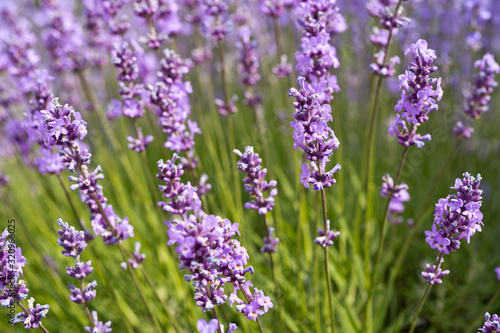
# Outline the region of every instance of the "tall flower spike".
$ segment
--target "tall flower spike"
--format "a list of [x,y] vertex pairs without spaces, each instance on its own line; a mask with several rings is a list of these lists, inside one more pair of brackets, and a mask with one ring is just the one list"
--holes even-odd
[[468,173],[464,173],[462,179],[457,178],[455,182],[455,186],[450,188],[457,190],[457,194],[448,195],[446,198],[441,198],[435,208],[434,221],[431,231],[426,231],[426,241],[432,248],[436,249],[441,253],[447,254],[458,249],[461,244],[461,240],[465,238],[468,244],[476,231],[481,231],[482,221],[483,215],[480,210],[482,199],[481,195],[482,191],[478,188],[482,177],[478,174],[476,178]]
[[[263,215],[272,210],[274,206],[274,197],[278,192],[276,188],[277,184],[276,180],[269,181],[263,180],[267,173],[267,169],[263,169],[261,165],[262,161],[258,154],[254,153],[254,148],[248,145],[243,153],[236,149],[232,151],[240,157],[240,161],[238,161],[237,166],[238,170],[245,172],[247,177],[242,180],[245,185],[245,191],[247,191],[254,200],[245,203],[245,208],[258,210],[259,214]],[[269,191],[269,196],[265,199],[264,193]]]
[[428,113],[438,109],[437,101],[441,99],[443,92],[441,88],[441,79],[430,78],[429,75],[437,70],[437,66],[431,66],[436,57],[435,50],[429,49],[426,40],[420,39],[406,50],[405,55],[411,52],[415,59],[404,73],[398,77],[399,81],[399,87],[401,91],[401,97],[395,107],[396,115],[395,121],[390,127],[388,132],[390,135],[398,137],[398,142],[405,147],[413,145],[420,147],[424,146],[424,141],[432,140],[430,134],[422,135],[416,133],[417,127],[428,120]]
[[333,177],[334,173],[341,169],[339,163],[329,171],[326,171],[326,164],[329,160],[329,157],[333,155],[333,150],[337,149],[340,144],[333,131],[328,125],[328,121],[332,120],[331,109],[329,104],[320,105],[317,94],[309,83],[306,82],[304,77],[299,77],[297,81],[301,89],[290,88],[289,95],[295,97],[296,101],[293,105],[296,110],[292,115],[295,120],[290,123],[293,129],[294,147],[296,151],[299,146],[306,153],[305,158],[311,161],[310,170],[305,162],[302,167],[301,182],[306,188],[309,188],[309,184],[313,184],[315,190],[331,187],[336,181]]
[[469,138],[475,130],[470,125],[471,121],[480,117],[481,114],[488,111],[491,98],[491,94],[494,88],[498,86],[498,84],[495,80],[495,74],[500,73],[500,66],[495,61],[494,56],[487,52],[481,59],[476,61],[474,65],[479,71],[474,78],[474,86],[471,93],[466,98],[464,102],[464,110],[467,117],[466,121],[458,121],[454,128],[454,132],[458,137],[465,138]]

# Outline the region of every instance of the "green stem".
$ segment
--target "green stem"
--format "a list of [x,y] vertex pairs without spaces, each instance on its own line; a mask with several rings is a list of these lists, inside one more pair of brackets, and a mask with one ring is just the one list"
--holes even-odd
[[[370,279],[368,289],[368,297],[364,307],[365,317],[363,323],[362,330],[364,331],[367,327],[369,317],[369,313],[368,308],[371,307],[375,282],[379,265],[381,259],[381,255],[383,247],[385,235],[385,228],[388,217],[389,211],[389,205],[395,189],[398,183],[402,170],[408,151],[409,147],[405,147],[402,155],[396,176],[394,180],[394,185],[386,201],[382,223],[380,231],[379,242],[376,257],[375,263]],[[414,130],[414,125],[410,132],[410,137]]]
[[[325,245],[324,250],[324,262],[326,281],[328,297],[329,308],[329,312],[331,321],[331,333],[335,332],[335,322],[333,304],[333,299],[331,283],[330,279],[329,266],[329,259],[327,247]],[[327,215],[326,197],[324,188],[322,188],[321,191],[322,206],[323,218],[323,222],[325,234],[328,232],[329,226]],[[321,166],[319,166],[319,174],[320,178],[322,177]]]
[[77,74],[81,85],[87,100],[91,102],[94,108],[98,118],[100,124],[103,130],[112,146],[113,150],[121,154],[121,149],[116,136],[114,132],[110,130],[111,126],[108,120],[104,114],[104,111],[99,101],[96,97],[89,85],[87,81],[83,72],[79,71]]
[[433,196],[432,195],[456,153],[461,141],[457,141],[454,146],[440,170],[434,179],[432,185],[424,196],[423,201],[421,205],[418,210],[418,214],[414,221],[414,224],[411,230],[407,235],[403,243],[402,250],[398,251],[398,255],[395,261],[393,272],[394,278],[398,274],[402,264],[410,245],[413,238],[417,232],[418,228],[427,209],[430,200]]
[[[423,296],[420,301],[413,319],[411,327],[409,333],[413,333],[415,329],[417,320],[418,320],[418,316],[429,293],[433,285],[429,283],[427,287]],[[442,260],[444,253],[441,253],[439,257],[438,258],[435,270],[434,269],[434,274],[436,274],[442,262]]]
[[65,194],[65,195],[74,215],[76,220],[84,231],[88,230],[87,229],[83,222],[80,218],[75,206],[69,193],[60,175],[61,174],[57,174],[57,178],[62,189]]
[[[273,280],[275,287],[275,293],[276,299],[278,304],[281,304],[281,299],[280,290],[277,278],[276,277],[272,252],[268,252],[270,261],[271,271]],[[269,229],[267,221],[267,215],[265,214],[264,213],[263,218],[264,223],[267,233],[268,242],[271,242],[272,238],[272,235],[270,230]],[[282,310],[281,312],[282,307],[280,307],[279,314],[279,318],[280,332],[284,331],[283,330],[283,325]]]
[[218,317],[217,312],[215,306],[212,310],[213,317],[217,320],[218,326],[217,331],[220,333],[222,333],[221,324]]
[[474,324],[479,323],[484,319],[484,315],[493,304],[500,295],[500,288],[497,288],[496,292],[495,293],[491,298],[490,300],[480,313],[480,316],[474,321],[472,323],[465,331],[466,332],[472,332],[476,329],[477,325]]

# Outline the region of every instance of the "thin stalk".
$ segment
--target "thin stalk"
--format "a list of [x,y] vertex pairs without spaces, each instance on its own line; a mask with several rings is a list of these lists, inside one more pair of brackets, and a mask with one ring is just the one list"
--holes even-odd
[[[274,266],[273,256],[271,252],[268,252],[269,256],[272,275],[275,287],[275,294],[277,301],[278,304],[281,304],[281,299],[280,290]],[[269,241],[270,242],[272,238],[272,236],[268,226],[267,219],[267,215],[265,214],[264,213],[263,218],[264,224],[267,231],[268,242]],[[281,308],[280,306],[279,315],[280,332],[283,331],[283,325],[282,310],[281,312],[282,306]]]
[[[365,239],[364,243],[365,253],[365,261],[368,262],[368,249],[373,229],[373,224],[368,222],[370,221],[372,212],[371,208],[373,203],[372,191],[370,191],[370,186],[372,182],[373,170],[373,159],[375,144],[375,128],[377,121],[379,109],[379,101],[382,84],[384,78],[380,74],[377,78],[373,102],[369,115],[370,120],[367,124],[367,128],[365,130],[364,148],[363,160],[365,158],[367,159],[362,162],[362,171],[361,175],[363,183],[363,189],[366,196],[365,219],[366,226],[365,231]],[[383,49],[384,53],[383,66],[385,66],[387,60],[392,38],[392,30],[390,30],[386,46]],[[401,4],[402,0],[399,0],[396,6],[394,13],[397,13]]]
[[61,174],[57,174],[57,178],[62,189],[65,194],[66,197],[74,215],[76,220],[79,224],[80,226],[83,230],[87,230],[86,226],[84,224],[80,218],[75,206],[69,193],[60,175]]
[[217,313],[215,306],[212,310],[213,317],[217,320],[218,326],[217,332],[218,331],[219,333],[223,333],[222,332],[221,326]]
[[[385,235],[385,228],[388,217],[389,211],[389,205],[395,189],[398,183],[408,151],[408,147],[405,147],[402,155],[396,176],[394,180],[394,186],[389,195],[386,202],[382,223],[380,231],[379,242],[376,257],[375,263],[370,279],[368,289],[368,297],[364,309],[365,315],[362,327],[362,330],[366,329],[369,317],[369,312],[368,310],[371,305],[373,296],[373,292],[378,269],[380,262],[383,246]],[[414,130],[414,125],[410,132],[410,137]]]
[[[89,319],[91,323],[92,327],[95,327],[95,323],[93,318],[88,307],[87,302],[83,302],[83,304],[82,304]],[[80,288],[82,295],[85,295],[85,289],[83,279],[84,278],[80,279]]]
[[161,298],[156,287],[146,271],[142,265],[140,267],[141,271],[147,282],[153,292],[154,295],[160,303],[169,318],[170,321],[174,327],[174,328],[178,333],[182,332],[182,329],[177,321],[175,317],[171,312],[169,308]]
[[[16,302],[19,307],[28,315],[32,315],[30,311],[18,300]],[[44,327],[42,323],[41,324],[40,322],[39,327],[44,333],[49,333],[49,331]]]
[[222,40],[218,40],[217,42],[218,48],[217,46],[219,60],[220,64],[220,70],[222,85],[223,95],[223,99],[226,107],[230,106],[229,105],[229,100],[227,83],[226,78],[225,64],[224,53],[224,46]]
[[[420,301],[413,319],[411,327],[409,333],[413,333],[415,329],[417,320],[418,320],[418,316],[429,293],[433,285],[429,283],[427,287],[423,296]],[[441,264],[444,253],[441,253],[438,259],[434,273],[435,274],[436,274]]]
[[283,50],[281,42],[281,36],[279,24],[278,19],[277,17],[274,17],[273,20],[275,37],[277,49],[277,57],[278,63],[279,63],[281,59],[280,58],[283,53]]
[[[149,167],[148,160],[146,155],[146,151],[145,150],[139,153],[141,157],[145,173],[148,180],[150,187],[151,192],[152,190],[154,200],[157,204],[160,200],[157,193],[155,184],[154,184]],[[133,120],[133,124],[136,136],[139,138],[140,130],[138,126],[137,120],[135,117]]]
[[454,157],[459,145],[461,141],[457,141],[452,149],[449,154],[446,160],[442,166],[439,172],[434,179],[432,185],[426,193],[422,203],[418,210],[418,214],[414,221],[414,224],[411,230],[407,235],[405,240],[403,241],[403,245],[402,250],[398,251],[398,255],[395,261],[394,270],[393,268],[394,275],[397,275],[411,243],[412,239],[415,235],[425,213],[430,200],[433,194],[449,165]]
[[[129,262],[125,254],[123,246],[119,242],[117,245],[122,255],[123,260],[126,263],[127,269],[143,301],[146,308],[158,331],[158,333],[162,331],[161,327],[149,304],[147,299],[144,294],[143,290],[139,283]],[[103,217],[108,227],[114,236],[116,237],[117,235],[102,206],[96,194],[94,192],[91,194],[98,207],[99,211]],[[87,179],[86,173],[85,173],[81,164],[79,166],[82,176]],[[74,156],[74,150],[73,153]]]
[[[328,259],[329,259],[327,247],[324,247],[324,263],[326,279],[328,298],[329,308],[329,312],[331,320],[331,333],[335,332],[335,321],[334,316],[333,301],[332,290],[329,271],[329,266]],[[322,207],[325,232],[327,232],[327,215],[326,200],[325,191],[323,187],[321,190]],[[319,169],[320,175],[321,179],[321,169]]]
[[83,72],[78,70],[77,74],[81,85],[87,100],[91,102],[94,108],[98,118],[100,124],[103,130],[110,142],[114,151],[121,153],[121,149],[116,136],[110,129],[111,125],[104,114],[103,109],[100,103],[93,92],[88,83]]
[[500,288],[497,288],[496,292],[495,293],[491,298],[490,300],[480,313],[480,316],[474,321],[472,323],[465,331],[466,332],[472,332],[477,329],[477,325],[474,324],[479,323],[482,321],[480,320],[484,320],[484,315],[493,304],[500,295]]

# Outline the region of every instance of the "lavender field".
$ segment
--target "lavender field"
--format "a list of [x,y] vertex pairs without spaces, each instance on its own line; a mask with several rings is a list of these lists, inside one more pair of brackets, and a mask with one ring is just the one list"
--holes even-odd
[[44,332],[197,332],[202,333],[261,332],[372,332],[500,332],[500,167],[500,0],[74,0],[0,0],[0,249],[0,332],[21,332],[29,328]]

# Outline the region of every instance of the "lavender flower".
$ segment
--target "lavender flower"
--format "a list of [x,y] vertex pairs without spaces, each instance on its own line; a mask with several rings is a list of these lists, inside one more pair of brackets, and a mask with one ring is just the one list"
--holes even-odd
[[111,321],[104,323],[102,321],[98,321],[98,316],[96,311],[93,311],[92,314],[93,320],[95,324],[94,328],[89,327],[85,327],[85,331],[89,333],[109,333],[113,331],[110,327],[111,325]]
[[[254,153],[254,148],[248,145],[243,153],[236,149],[232,151],[240,157],[240,161],[238,161],[237,166],[238,170],[245,172],[248,177],[243,179],[245,186],[245,190],[255,199],[250,202],[245,203],[245,208],[258,210],[259,214],[264,215],[274,207],[274,197],[277,193],[277,189],[275,189],[277,182],[273,180],[269,182],[263,179],[267,173],[267,169],[261,167],[262,160],[260,159],[258,154]],[[264,192],[266,192],[270,190],[268,198],[264,198]]]
[[386,65],[386,53],[389,42],[389,37],[397,34],[398,30],[397,28],[407,25],[410,21],[408,18],[401,15],[403,10],[401,5],[395,13],[396,9],[392,10],[391,6],[397,4],[398,0],[391,0],[387,1],[379,0],[370,0],[366,6],[370,14],[374,17],[378,19],[381,29],[377,27],[373,27],[370,37],[370,41],[376,46],[382,49],[374,55],[375,61],[370,66],[370,68],[375,75],[379,75],[383,77],[392,77],[395,73],[394,66],[400,62],[399,56],[391,57]]
[[290,123],[295,132],[293,134],[295,151],[299,146],[306,154],[305,158],[311,161],[309,170],[305,162],[302,167],[301,182],[306,188],[309,188],[309,184],[313,184],[315,190],[320,190],[323,188],[328,188],[336,182],[332,175],[340,169],[339,163],[329,171],[325,170],[326,164],[329,160],[329,157],[333,155],[333,151],[339,147],[339,142],[332,129],[328,127],[328,121],[332,120],[331,112],[331,108],[329,104],[321,105],[318,100],[318,95],[314,90],[311,85],[306,82],[304,77],[299,77],[297,81],[301,89],[290,88],[289,95],[295,97],[294,107],[297,112],[291,115],[297,120]]
[[497,279],[500,280],[500,267],[496,267],[495,270],[495,271],[497,275]]
[[[27,298],[29,290],[26,287],[26,281],[18,279],[23,275],[23,268],[27,263],[26,259],[22,254],[21,248],[16,246],[15,240],[11,235],[7,227],[0,236],[0,305],[3,307],[10,307],[15,303],[19,302]],[[28,313],[24,312],[17,313],[13,318],[8,321],[12,324],[22,322],[25,328],[38,328],[41,324],[41,320],[45,317],[49,310],[50,306],[38,304],[34,306],[35,299],[32,296],[28,301]]]
[[258,72],[260,65],[257,50],[256,42],[249,27],[247,26],[242,26],[239,30],[240,41],[236,44],[240,52],[239,66],[242,77],[241,81],[245,87],[245,104],[253,106],[260,104],[261,96],[253,96],[251,89],[260,80],[260,76]]
[[219,329],[219,325],[218,320],[214,318],[209,321],[209,323],[208,323],[203,319],[199,319],[197,322],[197,328],[199,332],[200,333],[214,333],[218,331]]
[[82,252],[87,246],[85,239],[85,233],[82,231],[77,231],[74,227],[70,227],[68,223],[63,222],[62,219],[58,219],[58,225],[62,227],[63,229],[58,230],[58,235],[60,236],[57,241],[59,246],[63,247],[65,251],[61,251],[64,256],[71,257],[75,258],[82,253]]
[[333,99],[332,94],[340,90],[335,76],[329,73],[330,67],[338,68],[340,64],[336,54],[336,50],[334,46],[330,44],[330,32],[340,33],[346,29],[346,23],[329,26],[328,23],[334,21],[336,16],[342,18],[339,22],[343,20],[336,5],[336,0],[328,1],[307,1],[300,3],[296,10],[299,20],[304,29],[304,36],[301,41],[301,50],[296,52],[295,56],[297,60],[296,70],[300,71],[312,86],[318,97],[320,104],[328,103]]
[[42,318],[46,317],[50,307],[49,305],[43,305],[37,304],[34,306],[35,299],[33,297],[28,300],[28,313],[24,312],[17,313],[14,318],[8,321],[13,325],[22,322],[26,329],[36,328],[40,327]]
[[434,223],[431,231],[426,231],[426,241],[432,248],[436,249],[441,253],[447,254],[458,249],[462,239],[466,238],[468,243],[476,231],[481,231],[482,219],[483,216],[480,210],[482,199],[481,195],[482,191],[478,188],[482,177],[478,174],[476,178],[465,172],[462,179],[457,178],[455,182],[455,186],[450,188],[457,190],[457,194],[448,195],[446,198],[440,199],[435,209],[434,219]]
[[406,183],[402,183],[394,187],[394,182],[392,178],[388,173],[381,178],[385,181],[383,182],[380,193],[384,197],[389,197],[392,192],[392,196],[389,205],[390,221],[397,222],[394,217],[394,216],[403,212],[404,210],[404,202],[410,201],[410,196],[408,192],[408,186]]
[[293,70],[292,66],[288,61],[288,59],[286,55],[281,55],[280,58],[280,63],[274,67],[273,66],[272,72],[279,78],[284,78],[291,74],[292,70]]
[[[132,258],[128,260],[129,263],[133,269],[137,269],[144,260],[145,260],[146,256],[145,254],[140,253],[141,244],[140,242],[136,242],[135,244],[135,248],[132,254]],[[122,268],[125,269],[127,268],[127,264],[124,262],[122,262],[121,265]]]
[[495,61],[493,55],[486,53],[481,60],[477,60],[474,65],[481,70],[475,76],[473,89],[471,94],[466,97],[464,104],[464,109],[465,113],[468,117],[464,122],[458,121],[453,130],[456,135],[460,138],[469,138],[474,131],[470,124],[472,119],[476,119],[480,117],[480,115],[487,111],[489,107],[488,104],[491,98],[490,95],[494,89],[498,84],[495,80],[495,74],[500,73],[500,66]]
[[276,247],[279,242],[279,238],[274,238],[273,235],[275,229],[272,227],[268,227],[267,234],[268,236],[263,238],[263,243],[264,241],[265,246],[261,248],[261,252],[273,253],[277,252],[277,251]]
[[330,228],[330,220],[326,220],[326,227],[324,231],[322,228],[318,228],[319,237],[315,238],[314,242],[324,248],[328,246],[332,246],[333,245],[333,241],[340,235],[340,232],[333,232]]
[[[416,133],[417,127],[428,120],[428,113],[438,109],[437,101],[441,99],[443,92],[440,86],[441,82],[441,78],[430,78],[429,75],[437,70],[437,66],[432,66],[432,62],[436,57],[435,51],[427,48],[428,44],[425,40],[420,39],[406,50],[405,55],[411,52],[414,56],[414,60],[410,65],[405,73],[399,76],[399,87],[401,91],[401,97],[396,106],[395,105],[396,117],[394,122],[390,127],[388,133],[399,138],[398,142],[405,147],[415,145],[420,148],[424,145],[424,141],[429,141],[431,138],[430,133],[423,136]],[[407,124],[412,126],[408,129]]]
[[485,315],[485,321],[482,328],[479,328],[478,331],[485,333],[494,333],[499,331],[500,329],[500,321],[499,317],[495,313],[492,317],[488,312]]
[[477,60],[473,66],[479,69],[479,73],[475,75],[473,91],[471,95],[467,97],[464,107],[466,113],[469,117],[477,119],[479,116],[488,110],[488,103],[491,99],[490,95],[494,89],[498,84],[495,80],[495,74],[500,73],[500,66],[495,61],[493,55],[486,53],[481,60]]
[[443,261],[442,258],[440,263],[439,263],[437,268],[436,269],[436,265],[431,266],[428,264],[426,264],[426,270],[425,272],[421,272],[421,275],[427,280],[428,284],[434,285],[435,284],[442,284],[442,278],[450,273],[450,271],[448,270],[441,270],[439,267]]

